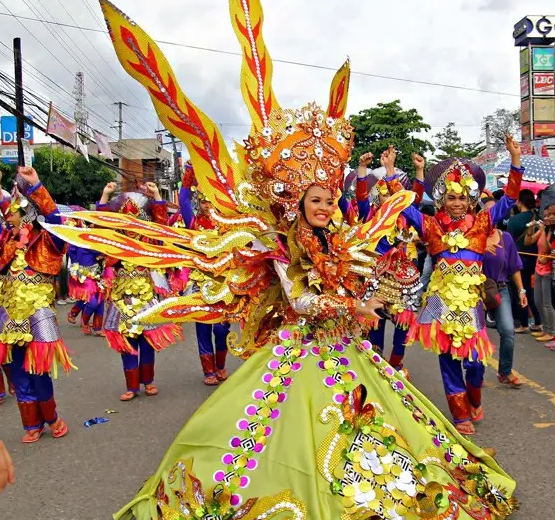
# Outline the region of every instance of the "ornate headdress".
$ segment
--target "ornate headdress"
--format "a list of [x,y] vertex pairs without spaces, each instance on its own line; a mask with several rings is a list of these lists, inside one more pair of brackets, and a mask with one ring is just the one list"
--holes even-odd
[[28,182],[18,175],[17,175],[12,192],[10,196],[10,200],[8,208],[8,213],[14,213],[21,211],[23,215],[22,219],[24,223],[30,223],[37,219],[39,214],[33,203],[21,193],[25,193],[30,186]]
[[[243,51],[241,90],[252,119],[252,129],[244,147],[237,147],[237,160],[230,154],[218,126],[209,118],[182,92],[167,60],[155,43],[139,26],[107,0],[100,0],[112,40],[119,59],[126,71],[147,88],[162,124],[186,145],[200,190],[222,217],[233,217],[239,213],[259,216],[272,225],[280,223],[287,228],[299,213],[299,202],[306,189],[315,184],[336,191],[342,186],[344,165],[349,161],[354,135],[345,115],[351,67],[347,61],[334,77],[331,88],[328,109],[324,111],[312,103],[300,110],[285,110],[281,108],[272,89],[273,66],[262,36],[263,13],[260,0],[229,0],[231,19]],[[276,218],[275,210],[278,205],[284,206],[286,219]]]
[[287,221],[294,221],[299,215],[299,203],[303,195],[310,186],[315,185],[331,190],[333,196],[343,185],[345,164],[349,161],[354,138],[353,129],[345,118],[334,119],[313,103],[300,110],[294,111],[290,110],[274,111],[267,126],[246,141],[247,161],[251,168],[252,181],[261,196],[270,199],[284,208]]
[[[393,194],[384,178],[386,175],[385,167],[381,167],[371,171],[367,178],[368,180],[368,186],[370,193],[371,204],[376,207],[379,206],[379,195],[391,195]],[[395,173],[397,176],[399,182],[404,189],[410,190],[410,180],[407,173],[395,167]]]
[[434,166],[426,173],[425,180],[425,188],[426,192],[434,201],[438,208],[443,206],[445,194],[449,192],[458,194],[465,193],[468,197],[472,205],[477,203],[481,193],[485,187],[485,174],[481,167],[467,159],[450,158],[443,161]]
[[139,192],[123,192],[112,199],[108,204],[108,210],[116,213],[120,213],[133,216],[139,219],[148,221],[151,220],[151,201],[147,196]]

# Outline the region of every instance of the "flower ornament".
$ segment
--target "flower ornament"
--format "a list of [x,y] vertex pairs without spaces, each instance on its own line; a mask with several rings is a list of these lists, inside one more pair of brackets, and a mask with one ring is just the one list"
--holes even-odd
[[481,192],[485,185],[485,174],[481,168],[467,159],[456,159],[452,158],[441,162],[433,167],[426,173],[425,182],[425,188],[427,193],[436,202],[436,207],[441,208],[444,204],[444,198],[446,193],[453,193],[457,195],[466,194],[472,206],[477,203]]

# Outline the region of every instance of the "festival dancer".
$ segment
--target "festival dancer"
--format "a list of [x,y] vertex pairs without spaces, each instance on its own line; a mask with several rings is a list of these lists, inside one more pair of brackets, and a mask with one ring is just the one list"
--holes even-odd
[[[402,269],[407,279],[405,291],[410,291],[411,298],[407,298],[408,305],[404,307],[396,306],[392,315],[391,320],[394,325],[393,348],[389,362],[395,369],[403,371],[404,375],[408,378],[408,371],[403,368],[407,331],[415,316],[415,312],[419,306],[419,298],[418,294],[421,287],[419,274],[412,261],[408,251],[410,247],[414,248],[414,240],[417,236],[415,231],[408,226],[404,217],[400,216],[390,236],[383,238],[378,245],[377,252],[384,256],[395,248],[402,248],[402,260],[396,258],[396,262],[403,261],[404,265]],[[367,168],[373,159],[373,153],[365,153],[359,159],[356,193],[357,197],[359,217],[364,221],[368,220],[391,196],[404,188],[396,174],[395,168],[387,167],[385,177],[377,181],[369,195],[368,188],[368,173]],[[379,353],[383,355],[385,336],[386,318],[381,318],[373,325],[369,338],[373,346]],[[415,205],[421,202],[424,190],[423,185],[424,160],[418,155],[414,153],[413,160],[417,175],[412,189],[416,194]],[[392,147],[389,147],[387,151],[382,154],[380,161],[384,167],[384,158]]]
[[10,369],[8,365],[0,365],[0,405],[2,405],[6,396],[6,386],[4,382],[4,373],[7,381],[8,390],[9,395],[15,395],[15,390],[12,383],[10,373]]
[[[104,312],[104,289],[101,282],[102,266],[102,256],[96,251],[71,245],[68,252],[71,263],[69,270],[70,277],[69,284],[69,295],[77,301],[68,314],[69,323],[75,323],[78,316],[82,310],[81,328],[84,334],[98,336],[102,335],[102,327]],[[92,329],[89,323],[92,317]]]
[[[216,386],[227,379],[228,375],[225,366],[227,354],[227,339],[230,329],[230,323],[205,324],[197,322],[195,325],[199,356],[204,376],[204,384],[208,386]],[[188,161],[186,164],[179,197],[180,209],[183,221],[188,229],[201,230],[213,230],[217,227],[209,215],[213,205],[202,194],[198,188],[193,186],[195,178],[192,165]],[[197,215],[195,216],[193,209],[193,196],[196,197]],[[194,284],[192,290],[198,290],[198,285]],[[194,272],[192,278],[194,279]]]
[[[346,63],[334,80],[327,111],[312,103],[299,110],[282,110],[271,87],[271,61],[262,38],[262,14],[260,1],[230,0],[231,17],[245,54],[241,87],[254,124],[248,139],[232,160],[218,127],[186,97],[156,43],[107,0],[101,3],[120,62],[148,89],[163,125],[187,145],[199,185],[215,209],[211,214],[220,227],[217,232],[182,230],[130,221],[136,231],[163,243],[151,246],[116,233],[121,222],[105,222],[104,229],[91,230],[86,241],[101,241],[100,251],[138,264],[195,267],[205,275],[197,293],[165,301],[136,317],[141,322],[174,321],[241,322],[242,338],[229,337],[230,351],[247,359],[223,388],[217,389],[178,434],[156,473],[146,482],[135,499],[114,516],[118,519],[217,518],[323,520],[374,518],[416,520],[423,517],[504,520],[516,507],[512,495],[515,483],[485,452],[464,438],[428,399],[377,354],[363,337],[367,321],[384,304],[375,298],[374,251],[379,240],[390,233],[400,212],[411,205],[415,194],[403,191],[392,196],[369,222],[351,227],[331,226],[338,189],[343,185],[343,170],[349,159],[355,135],[345,117],[349,67]],[[72,241],[75,234],[54,225],[47,228]]]
[[17,183],[11,202],[7,221],[11,228],[1,243],[0,270],[3,276],[0,300],[0,364],[8,362],[25,432],[23,443],[33,443],[38,441],[45,431],[45,424],[49,425],[53,438],[63,437],[69,429],[57,413],[52,380],[49,373],[56,375],[59,362],[67,373],[73,367],[67,349],[61,337],[53,305],[55,296],[54,279],[61,269],[65,246],[61,240],[42,229],[35,218],[41,213],[47,223],[60,224],[61,220],[56,205],[33,168],[21,166],[18,170]]
[[[143,326],[133,321],[135,315],[158,303],[158,294],[166,296],[171,293],[166,278],[154,270],[134,266],[124,261],[120,261],[114,258],[106,258],[104,272],[102,278],[107,290],[107,307],[104,332],[109,346],[121,355],[122,359],[127,389],[120,397],[120,401],[129,401],[138,396],[142,385],[147,396],[154,396],[158,394],[158,389],[154,384],[155,353],[159,352],[183,337],[180,325],[171,324],[157,326]],[[127,215],[132,215],[145,221],[152,220],[157,223],[167,224],[167,207],[154,183],[148,182],[143,186],[146,194],[135,192],[125,192],[110,200],[117,187],[116,182],[111,182],[106,185],[97,207],[97,211],[110,211]]]
[[[485,184],[485,175],[481,168],[470,162],[451,159],[443,161],[426,173],[425,189],[439,209],[434,217],[425,216],[413,207],[404,210],[404,215],[429,246],[434,265],[434,270],[420,311],[407,336],[407,345],[419,340],[425,349],[439,353],[440,367],[448,403],[457,430],[467,436],[475,433],[474,423],[483,420],[482,389],[486,362],[493,352],[493,346],[488,338],[482,296],[482,286],[485,280],[482,270],[483,257],[492,228],[509,213],[518,196],[523,172],[520,159],[520,145],[508,136],[506,143],[512,162],[508,185],[504,196],[491,209],[475,214],[475,208]],[[394,165],[395,156],[393,152],[387,160]]]

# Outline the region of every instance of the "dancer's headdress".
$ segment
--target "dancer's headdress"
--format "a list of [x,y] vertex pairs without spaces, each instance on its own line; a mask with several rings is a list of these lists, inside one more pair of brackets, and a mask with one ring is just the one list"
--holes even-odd
[[486,180],[484,172],[480,166],[467,159],[463,159],[449,158],[432,167],[425,175],[425,188],[426,192],[435,203],[438,208],[443,206],[445,194],[451,192],[459,194],[464,193],[467,195],[472,205],[476,204],[479,200],[480,194],[485,187]]
[[108,210],[114,212],[133,216],[142,220],[151,220],[151,201],[145,194],[138,192],[124,192],[111,199],[108,205]]
[[342,186],[344,165],[348,162],[353,142],[353,132],[345,116],[350,74],[349,61],[337,72],[332,84],[328,109],[324,111],[313,103],[300,110],[285,110],[281,108],[272,89],[272,62],[263,40],[262,31],[263,16],[260,0],[230,0],[231,19],[243,50],[243,62],[241,76],[241,89],[252,119],[252,128],[245,147],[237,147],[237,161],[233,160],[217,125],[190,101],[181,90],[167,60],[153,40],[127,16],[107,0],[100,0],[114,46],[121,63],[127,72],[147,88],[162,124],[187,146],[200,190],[212,203],[216,211],[223,216],[233,216],[241,213],[258,214],[275,225],[276,205],[285,209],[285,226],[298,215],[300,199],[308,187],[314,184],[331,189],[334,193]]

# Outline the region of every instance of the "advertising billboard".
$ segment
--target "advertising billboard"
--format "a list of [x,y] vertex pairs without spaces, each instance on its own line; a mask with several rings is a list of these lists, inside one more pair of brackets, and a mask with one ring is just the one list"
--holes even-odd
[[[1,136],[1,145],[12,145],[17,144],[17,121],[15,116],[3,116],[0,118]],[[26,123],[24,123],[24,138],[28,140],[30,144],[33,144],[34,135],[32,126]]]
[[529,72],[530,67],[529,66],[530,61],[529,54],[529,48],[523,48],[520,53],[520,72],[521,74],[525,74]]
[[523,142],[525,142],[530,141],[531,137],[531,127],[530,123],[526,123],[528,124],[522,124],[521,129],[522,138]]
[[534,96],[555,96],[555,75],[552,73],[533,73],[533,92]]
[[551,71],[555,70],[555,55],[554,53],[555,49],[552,47],[532,47],[532,67],[533,71]]
[[529,97],[530,93],[530,81],[529,76],[530,75],[526,74],[522,76],[521,77],[520,83],[521,93],[521,98],[524,98]]
[[535,98],[533,102],[533,113],[534,121],[543,122],[555,122],[555,98],[547,99]]
[[555,136],[555,123],[534,123],[534,138],[536,139],[544,137],[551,137]]
[[530,122],[530,99],[526,99],[522,101],[521,106],[521,124],[525,124]]

